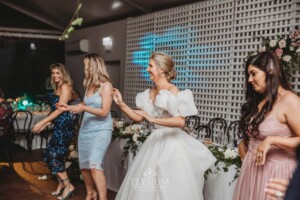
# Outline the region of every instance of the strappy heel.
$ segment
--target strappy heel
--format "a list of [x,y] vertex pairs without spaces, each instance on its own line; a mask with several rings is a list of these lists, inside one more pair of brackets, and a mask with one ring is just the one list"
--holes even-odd
[[52,196],[58,196],[62,195],[64,188],[64,186],[62,181],[59,177],[58,180],[59,185],[62,185],[61,189],[58,191],[57,190],[51,193]]
[[63,182],[68,181],[68,183],[69,184],[65,185],[65,188],[68,192],[66,196],[65,197],[61,196],[60,196],[56,199],[61,200],[66,200],[70,198],[70,197],[74,197],[75,195],[74,191],[76,190],[74,188],[71,192],[70,190],[69,187],[70,189],[70,184],[71,184],[68,178],[65,179],[61,181]]

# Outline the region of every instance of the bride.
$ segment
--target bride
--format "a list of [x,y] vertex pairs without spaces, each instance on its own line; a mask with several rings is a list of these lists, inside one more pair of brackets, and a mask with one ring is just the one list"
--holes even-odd
[[155,125],[153,131],[140,149],[129,169],[117,195],[116,200],[171,200],[180,200],[184,199],[197,200],[202,200],[203,196],[202,192],[204,181],[204,173],[215,161],[214,157],[208,149],[201,143],[180,129],[185,123],[185,117],[198,114],[194,102],[192,92],[189,90],[179,91],[177,87],[170,82],[176,76],[176,72],[174,68],[174,63],[170,56],[164,53],[156,52],[151,55],[149,65],[147,70],[155,86],[138,94],[136,98],[136,105],[140,110],[133,110],[125,104],[119,91],[114,88],[113,97],[115,102],[128,117],[137,122],[144,120],[144,119]]

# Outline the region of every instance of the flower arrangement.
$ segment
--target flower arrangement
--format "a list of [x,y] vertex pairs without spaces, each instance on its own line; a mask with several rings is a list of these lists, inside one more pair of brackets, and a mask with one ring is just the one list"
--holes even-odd
[[234,179],[229,184],[229,185],[237,179],[239,175],[242,162],[238,153],[236,149],[228,147],[228,149],[226,146],[222,147],[210,144],[210,145],[207,146],[209,150],[210,150],[217,160],[214,165],[216,166],[215,170],[210,169],[206,171],[205,176],[206,179],[209,173],[217,173],[222,170],[221,169],[225,172],[228,172],[228,168],[233,165],[235,166],[236,172],[234,176]]
[[288,77],[291,77],[292,71],[300,69],[300,30],[293,30],[287,35],[278,35],[272,38],[263,36],[255,36],[254,38],[262,41],[257,51],[250,53],[249,56],[251,55],[255,55],[259,52],[265,51],[268,50],[272,50],[278,56],[282,63],[285,72]]
[[[65,163],[65,167],[70,179],[74,181],[79,180],[83,180],[79,166],[78,154],[77,145],[73,145],[78,143],[76,142],[78,141],[73,141],[73,142],[68,148],[69,153],[67,159],[67,160]],[[77,138],[76,136],[75,138]]]
[[125,122],[122,120],[114,120],[113,125],[114,128],[112,137],[115,138],[119,138],[126,139],[126,143],[123,150],[122,163],[123,165],[125,160],[130,150],[132,152],[134,156],[135,156],[137,152],[140,145],[144,143],[144,142],[150,134],[150,130],[148,128],[146,124],[133,123]]

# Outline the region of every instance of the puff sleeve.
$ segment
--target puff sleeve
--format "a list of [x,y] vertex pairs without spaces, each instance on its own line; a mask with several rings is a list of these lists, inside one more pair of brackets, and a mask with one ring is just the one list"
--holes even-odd
[[179,92],[176,96],[176,100],[179,114],[184,117],[193,115],[197,115],[198,111],[195,105],[195,104],[192,92],[191,90],[186,89],[186,90]]

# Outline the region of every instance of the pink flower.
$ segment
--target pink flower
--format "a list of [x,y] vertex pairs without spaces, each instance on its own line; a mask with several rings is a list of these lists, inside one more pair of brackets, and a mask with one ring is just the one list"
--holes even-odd
[[292,40],[293,41],[300,38],[300,30],[293,30],[290,35],[290,37]]
[[286,41],[283,39],[278,42],[279,48],[285,48],[286,46]]
[[280,48],[277,48],[275,52],[276,55],[281,59],[283,52],[284,51]]

